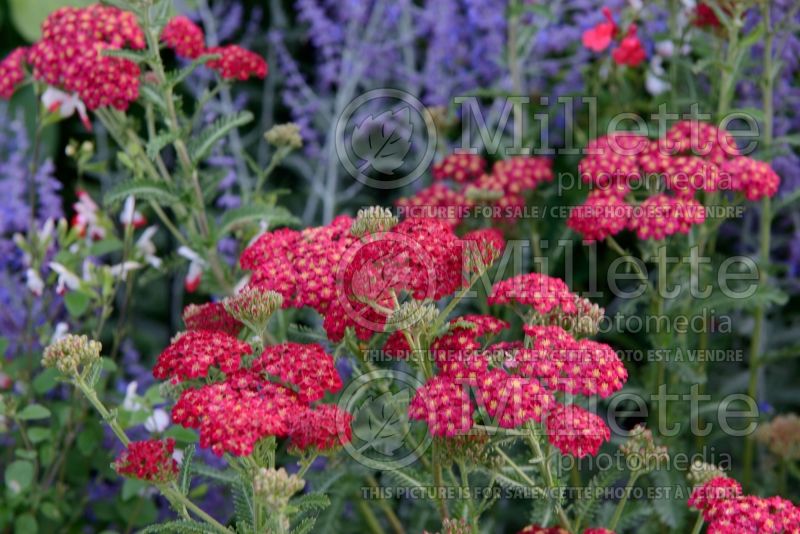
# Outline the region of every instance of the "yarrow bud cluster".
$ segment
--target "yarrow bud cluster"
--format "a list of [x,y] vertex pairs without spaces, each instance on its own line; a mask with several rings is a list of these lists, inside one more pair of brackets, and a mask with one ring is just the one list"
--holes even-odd
[[79,374],[83,369],[100,360],[100,353],[103,347],[99,341],[90,340],[86,335],[78,335],[68,334],[45,349],[42,361],[43,366],[55,368],[65,375],[72,376]]
[[283,295],[274,291],[265,291],[255,288],[246,288],[235,295],[227,298],[223,302],[224,310],[238,321],[248,325],[252,330],[259,332],[265,328],[270,318],[283,305]]
[[359,210],[356,219],[353,223],[351,230],[352,235],[359,238],[365,235],[389,231],[397,225],[399,221],[397,217],[393,215],[390,209],[378,206],[371,207]]
[[173,456],[175,445],[174,439],[169,438],[165,440],[151,440],[131,442],[119,456],[114,463],[114,468],[119,474],[157,484],[163,484],[175,479],[179,471],[179,467]]
[[300,149],[303,145],[303,141],[300,128],[296,123],[287,123],[273,126],[264,135],[265,140],[270,144],[277,148]]
[[626,457],[633,471],[648,472],[664,466],[669,459],[669,454],[666,447],[655,445],[652,431],[645,428],[645,425],[639,423],[631,432],[630,438],[620,446],[620,450]]
[[783,460],[790,461],[800,459],[800,417],[796,414],[777,415],[771,422],[760,424],[756,432],[756,439],[767,446],[772,453]]
[[303,489],[305,485],[305,481],[296,475],[289,475],[284,468],[274,469],[269,469],[261,467],[255,474],[253,478],[253,488],[255,493],[266,505],[272,512],[278,512],[284,509],[288,504],[291,497]]

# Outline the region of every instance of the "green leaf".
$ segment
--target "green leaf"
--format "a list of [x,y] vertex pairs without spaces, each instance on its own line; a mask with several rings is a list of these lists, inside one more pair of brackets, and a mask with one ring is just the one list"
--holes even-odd
[[155,534],[166,533],[189,534],[216,534],[216,531],[206,524],[189,520],[177,520],[150,526],[138,531],[138,534]]
[[326,494],[317,492],[311,492],[303,495],[293,500],[291,504],[300,513],[307,512],[313,510],[320,510],[324,509],[330,505],[330,499]]
[[254,206],[245,206],[227,211],[223,216],[220,223],[219,235],[223,236],[228,234],[238,227],[247,224],[265,222],[271,227],[278,226],[288,226],[299,225],[300,221],[295,217],[286,209],[282,207],[252,205]]
[[38,534],[38,525],[35,517],[30,514],[23,514],[16,518],[14,525],[14,534]]
[[315,525],[317,518],[315,517],[310,517],[304,519],[297,524],[291,531],[292,534],[306,534],[310,533]]
[[197,434],[193,430],[178,426],[171,426],[164,434],[164,436],[174,438],[176,441],[189,443],[193,443],[197,441]]
[[207,127],[190,142],[189,149],[192,161],[196,164],[203,160],[211,151],[216,143],[234,129],[247,124],[252,121],[254,117],[250,111],[245,111],[224,117],[222,117]]
[[26,0],[9,0],[8,5],[11,12],[11,18],[14,25],[17,30],[25,39],[31,42],[38,40],[41,36],[41,26],[47,16],[52,12],[59,8],[67,6],[83,7],[87,6],[93,2],[93,0],[38,0],[34,1]]
[[196,448],[194,444],[191,444],[184,449],[183,454],[183,458],[178,479],[181,492],[185,495],[188,494],[191,481],[191,467]]
[[179,203],[178,198],[169,187],[162,183],[146,180],[132,180],[120,184],[115,187],[104,197],[104,204],[109,205],[124,201],[129,195],[141,200],[151,200],[163,205],[170,205]]
[[146,150],[148,158],[152,160],[156,160],[161,151],[176,140],[178,136],[173,132],[165,132],[167,133],[162,133],[153,138],[147,143]]
[[21,420],[36,420],[45,418],[50,417],[51,413],[47,408],[39,404],[30,404],[24,408],[24,409],[17,413],[16,417]]
[[34,466],[32,462],[25,460],[17,460],[10,463],[7,467],[5,471],[4,477],[7,490],[13,495],[20,494],[29,488],[33,480],[34,472]]
[[59,372],[54,369],[50,368],[44,370],[35,377],[32,383],[34,391],[39,394],[43,394],[48,392],[53,389],[58,382]]
[[64,300],[67,310],[72,317],[77,318],[83,315],[88,309],[91,298],[88,294],[80,291],[73,291],[65,295]]
[[27,430],[28,437],[32,443],[36,444],[51,438],[51,431],[49,428],[41,427],[34,427]]
[[109,57],[116,57],[128,60],[137,64],[144,63],[150,60],[150,54],[145,51],[138,51],[123,49],[106,49],[102,51],[102,55]]
[[121,491],[121,498],[123,501],[127,501],[139,495],[149,485],[145,482],[137,479],[125,478],[123,484]]
[[120,240],[114,237],[111,237],[92,243],[89,250],[89,255],[94,256],[99,256],[122,250],[124,244]]
[[166,82],[174,87],[180,84],[200,66],[212,60],[221,57],[217,54],[206,54],[199,57],[185,67],[179,70],[169,72],[166,76]]

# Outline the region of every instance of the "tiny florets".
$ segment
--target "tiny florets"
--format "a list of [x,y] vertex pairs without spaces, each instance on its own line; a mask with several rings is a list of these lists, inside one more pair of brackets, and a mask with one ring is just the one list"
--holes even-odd
[[86,335],[78,335],[68,334],[45,349],[42,361],[43,367],[54,367],[66,375],[74,375],[78,373],[84,368],[99,360],[102,347],[101,342],[90,340]]
[[114,463],[114,468],[119,474],[157,484],[162,484],[175,479],[179,471],[178,465],[173,456],[175,445],[174,439],[169,438],[165,440],[151,440],[131,442],[119,456]]

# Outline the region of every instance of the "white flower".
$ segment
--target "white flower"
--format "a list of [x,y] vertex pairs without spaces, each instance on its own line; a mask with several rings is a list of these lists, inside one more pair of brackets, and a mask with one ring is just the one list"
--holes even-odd
[[80,287],[81,279],[75,274],[70,271],[62,264],[55,262],[50,262],[49,267],[58,274],[57,291],[58,295],[63,295],[67,289],[72,290],[76,290]]
[[153,412],[151,416],[145,421],[144,425],[147,430],[152,433],[161,433],[169,426],[170,418],[166,411],[160,408],[156,408]]
[[184,283],[186,291],[190,293],[194,292],[199,286],[206,263],[195,251],[185,246],[181,246],[176,253],[190,261],[190,265]]
[[152,239],[158,228],[155,226],[151,226],[143,231],[136,243],[136,247],[144,257],[145,262],[152,266],[153,268],[158,269],[162,266],[162,260],[156,256],[156,248],[152,240]]
[[81,236],[85,236],[88,234],[90,238],[97,240],[101,239],[105,237],[105,229],[99,224],[98,211],[98,207],[91,198],[85,191],[77,191],[78,201],[72,205],[76,213],[73,220],[73,224],[78,230]]
[[184,453],[183,449],[176,449],[173,451],[172,458],[180,465],[183,463]]
[[671,83],[665,79],[665,71],[663,67],[663,60],[661,56],[655,55],[651,60],[646,74],[645,85],[648,92],[653,95],[659,95],[671,90]]
[[125,280],[129,272],[140,269],[143,266],[140,263],[132,261],[127,261],[120,264],[115,265],[110,267],[110,272],[113,277],[119,278]]
[[44,282],[36,269],[30,268],[26,269],[26,284],[28,288],[34,295],[38,297],[42,295],[44,287]]
[[82,122],[88,130],[92,130],[91,121],[90,123],[85,104],[80,99],[77,94],[70,94],[53,87],[48,87],[43,94],[41,98],[43,105],[51,112],[56,112],[57,110],[62,118],[67,118],[73,115],[77,111]]
[[135,228],[140,228],[146,224],[147,224],[147,220],[135,207],[135,199],[132,195],[127,197],[124,203],[122,212],[120,214],[120,221],[122,225],[129,226],[131,225]]
[[63,322],[58,322],[51,337],[51,344],[58,342],[62,339],[67,335],[69,331],[69,327],[67,323]]
[[135,380],[127,384],[125,397],[122,404],[123,409],[130,412],[136,412],[142,409],[142,404],[139,402],[137,392],[138,384]]

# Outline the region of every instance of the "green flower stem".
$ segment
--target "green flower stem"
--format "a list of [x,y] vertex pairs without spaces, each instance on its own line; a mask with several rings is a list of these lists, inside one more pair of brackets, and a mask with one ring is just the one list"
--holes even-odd
[[444,482],[442,474],[442,467],[438,452],[439,446],[434,439],[432,446],[432,470],[434,482],[434,489],[436,493],[436,499],[439,510],[440,516],[442,520],[449,518],[449,512],[444,498],[440,489],[444,487]]
[[[763,92],[764,122],[764,132],[763,143],[766,149],[770,149],[773,139],[774,100],[773,96],[775,75],[773,57],[774,39],[769,0],[761,0],[762,22],[764,26],[764,44],[762,88]],[[766,311],[763,304],[759,304],[754,311],[754,327],[750,345],[749,374],[747,396],[752,399],[756,399],[758,394],[758,383],[763,334]],[[763,287],[768,281],[767,268],[770,260],[772,211],[771,199],[765,196],[762,201],[760,221],[759,286]],[[755,438],[750,434],[745,440],[744,459],[743,486],[747,488],[751,487],[755,452]]]
[[630,496],[631,491],[635,484],[641,473],[638,471],[634,471],[630,476],[625,488],[625,491],[619,502],[609,525],[609,530],[615,530],[621,518],[622,514]]
[[[528,432],[527,436],[531,449],[534,454],[534,461],[540,464],[541,471],[549,498],[557,488],[551,472],[549,459],[544,455],[539,441],[539,437],[532,423],[528,423],[527,428]],[[562,527],[570,532],[574,532],[571,523],[559,500],[557,498],[554,503],[554,507]]]
[[[391,526],[395,534],[406,534],[405,528],[395,513],[391,505],[384,499],[378,499],[378,505],[385,515]],[[367,475],[366,480],[370,487],[377,489],[379,485],[376,479],[371,475]]]
[[691,534],[700,534],[701,531],[704,523],[702,513],[698,513],[698,516],[693,528],[691,532]]
[[[187,510],[191,511],[198,517],[202,519],[218,532],[226,534],[231,534],[231,531],[201,509],[190,500],[177,488],[176,484],[173,482],[168,484],[154,484],[169,501],[178,508],[183,510],[183,515],[188,518]],[[81,375],[77,375],[73,380],[75,384],[98,412],[124,446],[129,447],[130,439],[118,422],[115,415],[109,411],[98,397],[94,389],[87,384]]]

